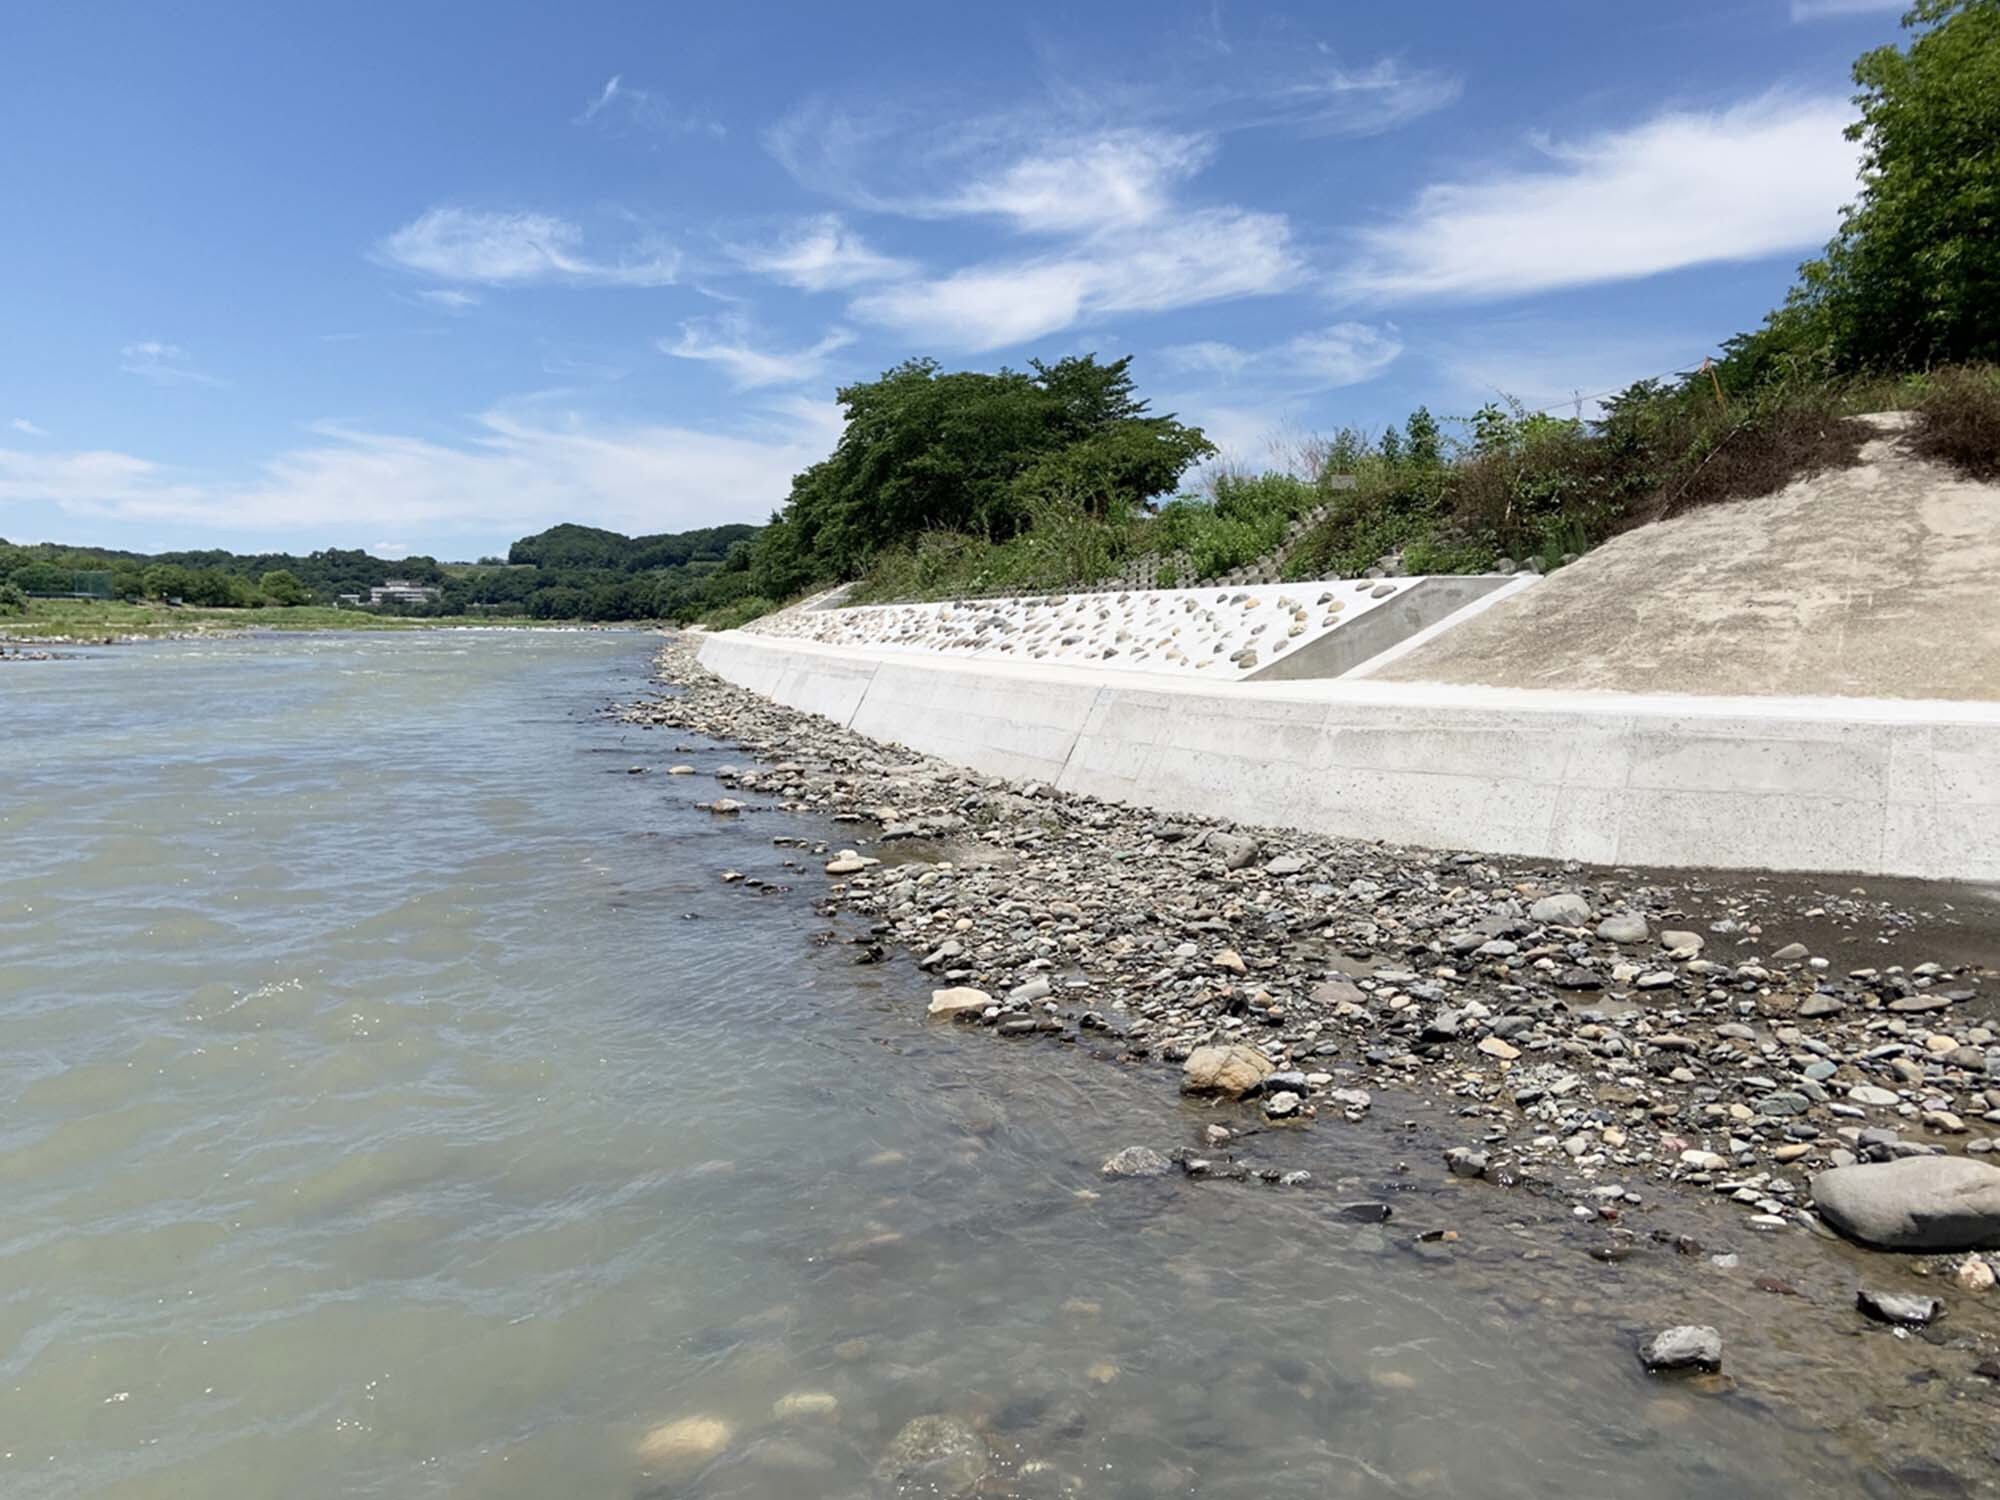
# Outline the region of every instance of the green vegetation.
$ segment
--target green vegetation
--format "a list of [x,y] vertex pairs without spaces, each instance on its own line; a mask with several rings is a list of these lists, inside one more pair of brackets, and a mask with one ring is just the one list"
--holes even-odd
[[846,423],[832,455],[795,478],[789,501],[751,548],[748,569],[755,593],[778,600],[823,582],[859,577],[879,567],[885,575],[944,580],[984,573],[998,583],[1041,574],[1053,558],[1081,577],[1107,567],[1122,552],[1124,534],[1147,500],[1171,488],[1191,465],[1215,451],[1202,433],[1167,416],[1152,416],[1134,393],[1127,358],[1101,365],[1091,356],[1030,365],[1030,371],[941,373],[935,361],[914,360],[838,392]]

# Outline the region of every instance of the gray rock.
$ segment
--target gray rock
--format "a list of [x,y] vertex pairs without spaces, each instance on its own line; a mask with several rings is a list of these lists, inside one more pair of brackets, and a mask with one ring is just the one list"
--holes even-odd
[[955,1418],[941,1414],[919,1417],[898,1431],[877,1467],[877,1475],[898,1494],[956,1497],[970,1494],[988,1472],[990,1457],[984,1441],[971,1427]]
[[1221,857],[1225,868],[1231,871],[1244,868],[1255,861],[1260,851],[1258,840],[1251,836],[1218,832],[1211,832],[1205,842],[1205,847]]
[[1589,903],[1582,896],[1575,893],[1558,893],[1536,901],[1530,909],[1530,917],[1534,922],[1563,926],[1576,927],[1588,922],[1591,914]]
[[1696,1370],[1712,1372],[1720,1369],[1723,1350],[1722,1338],[1716,1328],[1700,1325],[1682,1325],[1663,1330],[1641,1344],[1639,1354],[1642,1363],[1649,1372]]
[[1264,1112],[1267,1118],[1275,1120],[1294,1117],[1299,1114],[1302,1104],[1301,1096],[1289,1090],[1279,1090],[1268,1095],[1264,1105]]
[[1451,1148],[1445,1152],[1445,1162],[1452,1176],[1477,1179],[1484,1176],[1489,1166],[1488,1154],[1474,1148],[1461,1146]]
[[1926,1326],[1942,1314],[1944,1305],[1936,1298],[1915,1294],[1886,1292],[1863,1288],[1857,1294],[1856,1305],[1865,1315],[1877,1321],[1902,1326]]
[[2000,1168],[1956,1156],[1909,1156],[1894,1161],[1837,1167],[1815,1175],[1810,1188],[1820,1216],[1837,1231],[1861,1243],[1885,1249],[1917,1251],[1956,1251],[2000,1248]]
[[1608,917],[1598,924],[1596,931],[1598,937],[1606,941],[1621,943],[1644,943],[1650,935],[1648,923],[1642,915],[1630,913],[1621,913]]
[[1109,1177],[1154,1177],[1168,1174],[1172,1165],[1167,1157],[1146,1146],[1137,1145],[1124,1148],[1105,1160],[1101,1168],[1102,1175]]
[[1804,961],[1809,955],[1809,951],[1805,945],[1795,942],[1785,945],[1772,954],[1772,962],[1777,963],[1792,963]]
[[1266,873],[1276,876],[1286,876],[1299,873],[1309,868],[1309,862],[1300,856],[1292,855],[1282,855],[1268,862],[1265,866]]

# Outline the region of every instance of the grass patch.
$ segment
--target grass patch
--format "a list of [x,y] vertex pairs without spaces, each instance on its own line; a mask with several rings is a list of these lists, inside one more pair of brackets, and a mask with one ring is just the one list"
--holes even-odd
[[780,607],[776,602],[759,595],[751,595],[734,600],[710,611],[699,621],[704,627],[718,631],[735,629]]

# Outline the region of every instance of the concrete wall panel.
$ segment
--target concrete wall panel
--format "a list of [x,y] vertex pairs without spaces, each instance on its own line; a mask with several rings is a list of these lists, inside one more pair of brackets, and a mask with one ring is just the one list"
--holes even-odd
[[1393,842],[1623,864],[1890,874],[2000,883],[2000,705],[1897,703],[1870,700],[1724,699],[1443,689],[1426,684],[1188,682],[1074,668],[898,656],[730,633],[704,642],[702,662],[728,679],[791,705],[827,714],[869,735],[987,772],[1168,811]]

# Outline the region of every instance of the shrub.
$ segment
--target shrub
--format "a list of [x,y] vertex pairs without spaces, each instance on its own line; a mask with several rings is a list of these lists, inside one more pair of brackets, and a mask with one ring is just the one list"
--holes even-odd
[[2000,366],[1969,366],[1934,372],[1916,395],[1917,420],[1911,446],[1922,456],[1952,466],[1968,477],[1985,480],[2000,478]]
[[18,616],[26,613],[27,599],[23,592],[11,583],[0,583],[0,616]]
[[774,601],[759,595],[750,595],[710,610],[701,622],[710,629],[725,630],[737,628],[778,608]]

